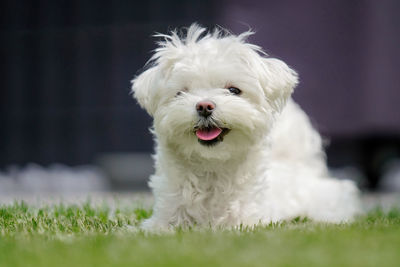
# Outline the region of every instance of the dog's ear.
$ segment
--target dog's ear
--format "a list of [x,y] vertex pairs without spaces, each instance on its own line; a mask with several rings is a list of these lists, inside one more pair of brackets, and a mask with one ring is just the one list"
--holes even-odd
[[272,58],[263,58],[262,61],[263,66],[260,77],[260,82],[269,103],[275,111],[280,112],[283,108],[298,82],[298,76],[296,72],[289,67],[282,61],[278,59]]
[[159,74],[157,66],[153,66],[142,73],[134,79],[132,81],[132,91],[134,96],[137,100],[141,107],[145,109],[152,117],[156,109],[157,100],[156,91],[158,90]]

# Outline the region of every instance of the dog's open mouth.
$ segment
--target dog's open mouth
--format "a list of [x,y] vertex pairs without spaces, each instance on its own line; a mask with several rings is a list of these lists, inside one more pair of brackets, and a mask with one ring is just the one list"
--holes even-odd
[[229,129],[225,128],[211,127],[202,127],[204,128],[199,128],[195,129],[195,133],[197,137],[200,144],[205,145],[214,145],[218,143],[219,142],[223,141],[223,137],[229,132]]

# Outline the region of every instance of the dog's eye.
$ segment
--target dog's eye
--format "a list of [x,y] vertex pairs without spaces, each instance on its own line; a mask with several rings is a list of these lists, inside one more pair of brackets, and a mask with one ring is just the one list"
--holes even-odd
[[242,91],[239,89],[235,87],[229,87],[228,90],[233,94],[237,95],[241,94]]
[[188,88],[186,87],[185,86],[182,90],[178,91],[175,95],[176,97],[181,95],[186,92],[188,92]]

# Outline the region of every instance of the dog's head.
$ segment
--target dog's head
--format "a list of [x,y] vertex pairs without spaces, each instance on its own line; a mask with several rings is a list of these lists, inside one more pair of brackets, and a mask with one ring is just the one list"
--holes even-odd
[[235,153],[260,141],[269,131],[275,114],[281,111],[297,83],[297,74],[283,62],[277,59],[267,57],[258,46],[246,42],[247,37],[253,32],[246,32],[237,36],[217,29],[207,34],[205,29],[195,24],[187,29],[186,35],[179,37],[176,31],[168,35],[157,35],[163,38],[150,61],[149,68],[133,80],[132,90],[139,103],[154,119],[154,131],[160,143],[177,148],[182,154],[189,155],[195,153],[207,158],[227,159]]

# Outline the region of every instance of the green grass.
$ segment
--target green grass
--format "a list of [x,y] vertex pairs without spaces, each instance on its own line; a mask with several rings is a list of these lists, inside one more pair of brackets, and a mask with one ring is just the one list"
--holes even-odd
[[288,222],[261,227],[248,231],[179,231],[175,234],[163,235],[147,235],[135,230],[140,221],[149,216],[151,212],[141,209],[128,209],[111,211],[107,206],[94,207],[88,203],[81,206],[69,205],[60,205],[38,208],[34,208],[22,203],[0,207],[0,266],[217,266],[400,266],[400,210],[394,209],[386,213],[377,209],[357,219],[354,223],[340,225],[318,224],[299,219]]

